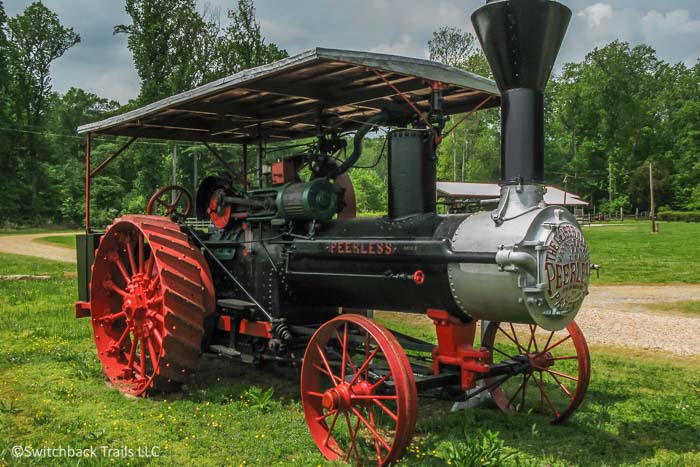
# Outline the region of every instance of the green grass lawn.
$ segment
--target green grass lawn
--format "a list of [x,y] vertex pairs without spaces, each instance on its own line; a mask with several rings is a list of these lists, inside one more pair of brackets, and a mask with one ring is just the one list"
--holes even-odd
[[66,248],[75,249],[76,245],[76,238],[74,234],[71,235],[44,237],[39,238],[35,240],[41,243],[45,243]]
[[[298,397],[298,380],[293,371],[282,371],[274,366],[258,369],[227,360],[204,357],[195,381],[180,394],[154,399],[128,399],[106,384],[93,344],[89,320],[74,320],[75,279],[64,278],[64,272],[73,270],[70,265],[11,255],[0,255],[0,274],[50,274],[52,279],[45,282],[0,282],[0,464],[48,465],[47,459],[12,459],[9,449],[15,445],[86,448],[90,446],[137,449],[142,446],[160,448],[160,457],[81,461],[81,465],[109,464],[154,465],[327,465],[309,436]],[[445,465],[436,457],[449,443],[464,439],[466,433],[479,439],[479,431],[498,431],[513,465],[699,465],[700,425],[700,362],[661,354],[597,348],[592,351],[593,373],[586,402],[564,426],[551,426],[536,414],[507,415],[488,408],[449,413],[449,403],[421,398],[415,443],[401,465]],[[407,325],[402,316],[384,315],[383,320],[397,329],[433,336],[429,325]],[[254,388],[274,388],[274,398],[260,408],[255,405]],[[52,459],[50,465],[76,465],[76,459]]]
[[697,263],[700,258],[700,223],[660,223],[660,233],[652,235],[649,222],[626,221],[623,226],[584,227],[583,231],[591,253],[591,261],[601,265],[600,280],[593,273],[591,283],[700,283],[700,268]]

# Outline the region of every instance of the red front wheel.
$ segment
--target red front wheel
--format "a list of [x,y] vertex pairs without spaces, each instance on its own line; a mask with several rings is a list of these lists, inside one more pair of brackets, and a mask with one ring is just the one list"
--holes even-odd
[[417,416],[417,394],[413,374],[406,355],[393,335],[384,327],[364,316],[348,314],[339,316],[321,326],[310,340],[304,358],[301,379],[301,397],[306,420],[316,444],[327,459],[348,461],[362,465],[388,465],[402,456],[412,438]]
[[527,363],[529,370],[523,373],[506,379],[498,386],[499,377],[487,378],[484,383],[488,386],[493,386],[490,393],[497,406],[505,412],[519,411],[523,412],[534,411],[548,417],[551,423],[556,424],[562,422],[572,415],[584,399],[590,378],[590,356],[584,336],[577,324],[572,321],[564,330],[553,332],[544,330],[535,325],[490,322],[485,329],[482,345],[492,351],[492,363],[519,361]]

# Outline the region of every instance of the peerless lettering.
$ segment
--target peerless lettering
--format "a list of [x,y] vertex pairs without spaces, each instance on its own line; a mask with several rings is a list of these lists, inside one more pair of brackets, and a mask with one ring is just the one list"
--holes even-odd
[[552,306],[564,311],[574,311],[579,308],[587,292],[590,272],[589,255],[585,241],[579,229],[572,225],[565,225],[557,229],[548,247],[545,260],[545,268],[548,284],[548,293]]
[[368,242],[331,242],[325,247],[331,254],[344,255],[393,255],[396,251],[396,247],[389,242],[377,242],[372,241]]

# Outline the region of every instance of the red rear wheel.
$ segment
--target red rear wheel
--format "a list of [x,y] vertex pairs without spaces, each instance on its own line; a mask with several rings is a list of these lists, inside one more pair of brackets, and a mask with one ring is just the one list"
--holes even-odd
[[397,341],[387,329],[367,317],[349,314],[339,316],[321,326],[310,340],[304,358],[301,380],[301,397],[306,420],[316,444],[327,459],[349,461],[362,465],[376,464],[387,465],[401,457],[412,438],[417,416],[417,396],[414,378],[408,359]]
[[94,338],[104,371],[114,385],[123,392],[134,395],[143,395],[148,389],[177,390],[196,367],[201,347],[205,318],[214,311],[215,304],[210,272],[201,252],[190,245],[186,236],[180,232],[177,225],[163,218],[148,216],[124,216],[108,228],[96,253],[91,282],[91,310]]
[[[491,388],[490,393],[497,406],[505,412],[534,410],[549,418],[553,425],[562,422],[571,416],[584,399],[590,378],[590,357],[584,336],[576,323],[572,321],[564,330],[553,332],[543,330],[535,325],[516,325],[509,323],[490,322],[485,330],[482,346],[491,350],[493,363],[519,359],[528,363],[530,368],[527,372],[507,379],[501,384]],[[496,384],[502,376],[484,380],[487,386]]]

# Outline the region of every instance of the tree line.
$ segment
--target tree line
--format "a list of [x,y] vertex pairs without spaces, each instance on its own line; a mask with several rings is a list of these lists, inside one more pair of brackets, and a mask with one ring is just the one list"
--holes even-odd
[[[69,226],[81,225],[84,208],[84,162],[85,140],[74,131],[80,125],[126,111],[227,75],[286,57],[286,50],[265,40],[252,0],[239,0],[226,27],[221,26],[218,11],[208,8],[198,11],[195,0],[125,0],[125,9],[132,22],[114,27],[114,34],[125,34],[141,84],[138,96],[124,105],[74,87],[61,95],[51,88],[50,66],[81,40],[78,32],[63,25],[57,16],[38,0],[14,17],[8,17],[0,0],[0,173],[0,190],[5,197],[0,205],[0,225],[59,224]],[[677,210],[700,210],[700,65],[669,64],[658,57],[651,47],[616,41],[592,51],[579,63],[567,63],[552,79],[546,91],[546,182],[579,194],[602,211],[648,209],[648,163],[653,160],[657,206]],[[123,213],[143,211],[149,195],[169,181],[174,144],[139,140],[94,180],[92,192],[94,225],[105,225]],[[441,144],[438,171],[440,181],[498,181],[500,159],[499,110],[490,109],[477,112]],[[382,211],[386,210],[387,150],[381,138],[369,139],[358,168],[351,171],[361,211]],[[489,67],[472,34],[454,28],[438,29],[427,45],[430,58],[489,77]],[[218,166],[201,146],[179,144],[178,181],[192,188],[197,170],[199,178],[217,172]],[[120,147],[123,139],[97,136],[93,144],[93,161],[99,162]],[[241,157],[238,147],[221,148],[231,161]]]

